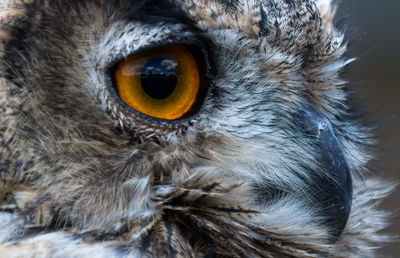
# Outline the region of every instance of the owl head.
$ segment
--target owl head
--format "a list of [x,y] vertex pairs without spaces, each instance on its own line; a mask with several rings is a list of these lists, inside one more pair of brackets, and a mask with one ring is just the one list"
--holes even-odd
[[7,0],[0,3],[0,169],[0,224],[6,229],[0,235],[0,250],[12,256],[28,250],[35,254],[46,253],[52,256],[82,256],[96,254],[107,256],[300,256],[373,256],[371,249],[387,239],[376,233],[384,226],[383,213],[371,206],[389,191],[389,186],[366,175],[366,165],[372,156],[370,135],[367,128],[351,115],[345,82],[338,75],[352,59],[344,56],[346,45],[343,34],[333,24],[336,7],[328,0],[110,0],[30,0],[21,1]]

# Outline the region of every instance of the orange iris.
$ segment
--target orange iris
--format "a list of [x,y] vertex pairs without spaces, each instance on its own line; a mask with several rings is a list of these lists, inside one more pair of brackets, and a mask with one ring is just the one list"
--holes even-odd
[[117,65],[114,74],[117,92],[123,101],[132,108],[146,115],[161,119],[170,120],[174,120],[184,117],[192,108],[196,101],[200,87],[200,78],[198,66],[196,61],[190,50],[184,44],[174,44],[146,50],[131,56]]

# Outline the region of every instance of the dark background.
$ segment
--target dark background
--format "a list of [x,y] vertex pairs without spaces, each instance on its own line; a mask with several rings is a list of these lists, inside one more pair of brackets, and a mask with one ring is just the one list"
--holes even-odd
[[[342,28],[349,32],[349,50],[347,57],[357,57],[357,61],[350,65],[343,76],[356,86],[357,98],[368,110],[373,112],[368,116],[378,125],[375,134],[380,142],[377,151],[378,161],[371,165],[375,173],[395,182],[400,182],[400,63],[400,0],[342,0],[338,8],[339,22],[346,25]],[[393,194],[381,206],[394,213],[391,219],[391,227],[386,231],[400,236],[400,185]],[[400,257],[400,242],[390,244],[378,252],[379,256],[392,257]]]

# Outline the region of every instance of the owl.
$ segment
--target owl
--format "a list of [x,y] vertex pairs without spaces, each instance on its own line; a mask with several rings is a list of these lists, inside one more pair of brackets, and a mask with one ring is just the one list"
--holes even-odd
[[367,164],[372,157],[374,144],[369,128],[355,116],[346,82],[340,78],[340,72],[354,60],[344,56],[347,41],[333,23],[336,6],[329,0],[43,0],[0,0],[0,257],[369,257],[374,256],[374,250],[389,239],[378,232],[386,226],[386,213],[376,208],[378,203],[393,187],[368,172]]

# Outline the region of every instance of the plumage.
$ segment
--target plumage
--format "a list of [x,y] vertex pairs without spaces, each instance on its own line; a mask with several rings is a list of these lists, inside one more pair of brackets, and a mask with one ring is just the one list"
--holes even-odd
[[[351,115],[345,82],[338,75],[352,59],[345,57],[346,45],[343,34],[333,24],[336,7],[330,0],[247,0],[228,1],[214,0],[85,0],[1,0],[0,8],[0,256],[76,257],[152,257],[176,256],[183,257],[239,256],[282,257],[372,257],[376,248],[389,239],[378,232],[386,226],[386,213],[376,207],[377,203],[390,192],[392,186],[367,173],[366,165],[373,156],[371,135],[368,128]],[[116,63],[146,49],[177,43],[190,45],[195,51],[203,84],[207,86],[207,96],[197,111],[187,117],[170,121],[150,117],[132,109],[119,98],[112,75]]]

